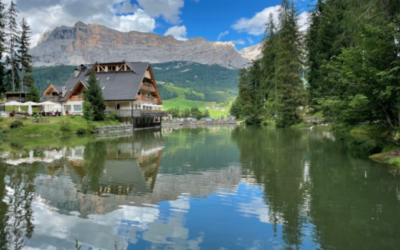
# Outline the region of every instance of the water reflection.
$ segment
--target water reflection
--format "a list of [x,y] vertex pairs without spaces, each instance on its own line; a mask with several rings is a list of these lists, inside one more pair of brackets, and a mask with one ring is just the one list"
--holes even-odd
[[[240,149],[242,167],[245,174],[254,178],[258,184],[263,187],[263,198],[266,205],[264,209],[260,210],[251,209],[254,205],[244,204],[242,211],[250,211],[254,214],[260,213],[260,219],[272,223],[275,235],[279,235],[279,227],[285,244],[281,246],[290,249],[307,249],[311,248],[332,249],[396,249],[400,242],[393,232],[399,230],[400,220],[396,215],[400,215],[400,203],[398,197],[398,192],[400,185],[397,175],[392,175],[390,170],[364,158],[348,157],[360,153],[359,149],[350,147],[346,140],[337,140],[333,133],[296,130],[283,130],[237,129],[231,136]],[[252,141],[247,138],[257,138]]]
[[74,245],[74,238],[78,239],[83,249],[114,249],[115,241],[120,249],[342,249],[395,249],[400,243],[396,235],[400,222],[400,186],[396,174],[364,158],[355,157],[345,140],[338,140],[332,133],[304,130],[236,129],[226,128],[169,130],[164,133],[153,131],[137,133],[132,137],[102,140],[90,140],[78,146],[62,146],[37,149],[11,151],[5,154],[0,169],[0,249],[71,249]]

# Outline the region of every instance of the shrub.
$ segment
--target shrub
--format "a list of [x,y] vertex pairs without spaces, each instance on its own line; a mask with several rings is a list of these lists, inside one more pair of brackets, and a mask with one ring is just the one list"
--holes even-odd
[[107,115],[106,119],[110,121],[116,121],[117,119],[117,113],[116,112],[112,112],[108,115]]
[[77,130],[77,134],[80,135],[85,135],[86,134],[86,130],[84,128],[80,128]]
[[25,120],[29,119],[25,116],[21,119]]
[[92,124],[88,124],[86,127],[86,133],[88,134],[92,134],[96,133],[96,130],[94,125]]
[[59,124],[60,124],[60,131],[65,132],[71,132],[71,126],[69,121],[67,121],[61,120]]
[[11,148],[16,150],[18,149],[20,149],[18,150],[23,149],[23,145],[19,143],[13,142],[10,143]]
[[22,121],[18,120],[13,121],[10,125],[10,128],[13,129],[20,127],[24,126],[23,125]]

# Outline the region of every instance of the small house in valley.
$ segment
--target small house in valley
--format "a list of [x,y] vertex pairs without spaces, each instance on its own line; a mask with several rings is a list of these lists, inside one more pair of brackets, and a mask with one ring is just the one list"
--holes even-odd
[[[102,63],[98,63],[87,65],[81,65],[75,69],[65,86],[62,86],[50,84],[43,93],[42,101],[51,101],[59,103],[61,107],[61,111],[63,115],[82,115],[84,101],[83,96],[88,87],[89,74],[91,70],[95,70],[98,81],[103,93],[103,97],[106,104],[106,113],[115,112],[120,122],[127,124],[133,123],[138,127],[142,127],[151,126],[161,122],[162,117],[168,116],[166,112],[161,111],[162,100],[158,90],[156,82],[150,63],[146,62],[123,62]],[[45,112],[55,111],[50,105]]]

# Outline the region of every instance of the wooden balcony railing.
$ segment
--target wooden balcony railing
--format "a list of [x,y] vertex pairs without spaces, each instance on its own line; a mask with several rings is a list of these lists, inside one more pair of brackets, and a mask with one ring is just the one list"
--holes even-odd
[[129,109],[123,110],[109,111],[105,111],[106,114],[110,114],[113,112],[115,112],[116,113],[118,117],[167,117],[168,115],[169,114],[165,111],[157,110],[145,110],[133,109],[135,110]]
[[44,101],[59,102],[59,101],[61,97],[59,96],[43,96],[41,99],[42,103]]
[[141,95],[136,99],[139,101],[141,101],[153,103],[157,104],[158,103],[158,99],[153,97],[148,97]]
[[153,86],[150,84],[143,83],[140,88],[142,90],[150,92],[155,92],[155,90],[154,86]]
[[68,99],[71,101],[83,101],[84,100],[83,97],[79,96],[73,96]]

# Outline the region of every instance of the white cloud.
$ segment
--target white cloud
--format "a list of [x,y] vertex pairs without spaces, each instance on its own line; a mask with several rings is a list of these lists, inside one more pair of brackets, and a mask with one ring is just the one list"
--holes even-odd
[[187,40],[186,35],[187,37],[187,31],[185,26],[183,25],[181,26],[174,26],[170,28],[166,31],[164,35],[166,36],[168,35],[172,35],[175,39],[180,40]]
[[310,13],[306,12],[302,12],[299,16],[298,18],[298,22],[299,30],[302,32],[306,31],[308,29],[310,22]]
[[140,6],[144,9],[146,13],[153,17],[157,17],[161,16],[168,22],[174,24],[180,23],[181,21],[179,16],[181,13],[180,9],[183,8],[184,4],[184,0],[137,0]]
[[250,44],[254,44],[253,38],[252,40],[250,37],[247,37],[247,39]]
[[233,29],[239,32],[245,32],[252,35],[260,35],[264,33],[266,23],[268,22],[270,14],[272,14],[273,18],[276,23],[278,22],[278,16],[280,8],[280,4],[276,6],[266,8],[262,11],[255,14],[255,16],[250,19],[246,18],[242,18],[240,19],[234,24],[232,26]]
[[218,36],[217,41],[220,41],[221,38],[229,34],[229,31],[223,31],[225,32],[221,32]]
[[245,43],[246,42],[242,39],[237,39],[239,40],[233,40],[232,43],[239,45],[244,45]]
[[81,21],[85,23],[96,23],[104,25],[110,28],[126,32],[132,30],[144,32],[152,32],[156,26],[155,18],[151,16],[142,8],[140,8],[136,5],[132,5],[129,0],[107,0],[85,1],[71,0],[67,1],[63,0],[17,0],[16,4],[21,13],[18,18],[25,17],[32,30],[31,47],[35,46],[41,34],[48,29],[53,29],[60,26],[73,26],[77,21]]
[[[279,5],[266,8],[260,12],[256,13],[252,18],[242,18],[235,22],[232,26],[233,29],[239,32],[245,32],[251,35],[255,35],[257,36],[263,34],[265,30],[268,21],[271,14],[276,25],[278,24],[279,11],[282,6]],[[309,23],[308,18],[309,13],[303,11],[299,16],[298,20],[299,30],[304,32],[308,27]]]

